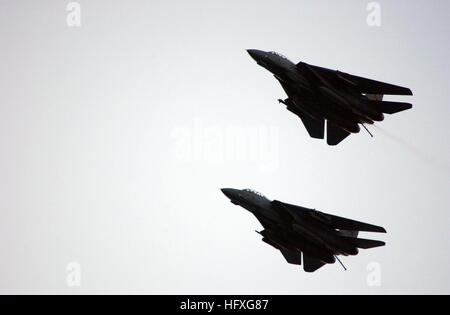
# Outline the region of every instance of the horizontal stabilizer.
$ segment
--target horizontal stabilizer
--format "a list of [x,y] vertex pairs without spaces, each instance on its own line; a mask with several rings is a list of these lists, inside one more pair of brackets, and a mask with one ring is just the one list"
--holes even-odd
[[354,238],[356,239],[352,239],[351,241],[354,245],[355,246],[362,249],[366,249],[383,246],[385,245],[385,242],[380,241],[376,240],[365,239],[359,238]]
[[379,110],[383,112],[383,113],[392,114],[405,110],[412,108],[412,104],[408,103],[400,102],[380,101],[369,101],[370,105],[374,108]]

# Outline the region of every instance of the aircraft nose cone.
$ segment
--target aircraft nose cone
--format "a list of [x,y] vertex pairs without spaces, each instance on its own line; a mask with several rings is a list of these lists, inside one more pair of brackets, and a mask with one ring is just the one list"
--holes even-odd
[[240,204],[239,199],[240,201],[240,190],[231,188],[222,188],[221,190],[224,194],[224,195],[230,199],[231,203],[238,205]]
[[225,196],[226,196],[231,199],[233,198],[233,189],[229,188],[222,188],[221,190]]
[[252,58],[257,62],[262,59],[265,54],[263,51],[254,49],[247,49],[247,51]]

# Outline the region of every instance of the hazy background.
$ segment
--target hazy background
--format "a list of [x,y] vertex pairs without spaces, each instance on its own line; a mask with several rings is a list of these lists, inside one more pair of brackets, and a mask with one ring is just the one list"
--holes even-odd
[[[448,123],[449,113],[449,1],[381,1],[381,27],[368,27],[365,1],[78,1],[81,6],[81,27],[69,27],[66,22],[68,1],[0,1],[0,212],[0,293],[54,293],[295,294],[318,293],[450,293],[449,183],[450,159]],[[413,102],[413,109],[389,117],[377,127],[369,126],[375,137],[371,139],[365,130],[334,147],[309,137],[300,120],[275,101],[286,96],[277,81],[247,55],[245,48],[275,50],[293,59],[409,87],[415,96],[388,98]],[[254,231],[261,226],[251,214],[231,204],[220,191],[219,187],[254,188],[273,198],[386,227],[388,234],[370,235],[387,242],[386,247],[360,251],[360,255],[341,259],[349,270],[345,273],[339,264],[329,265],[312,274],[304,273],[300,267],[287,264],[279,252],[263,243]],[[66,265],[73,261],[81,265],[81,287],[68,287]],[[369,286],[367,265],[374,262],[381,266],[381,286]]]

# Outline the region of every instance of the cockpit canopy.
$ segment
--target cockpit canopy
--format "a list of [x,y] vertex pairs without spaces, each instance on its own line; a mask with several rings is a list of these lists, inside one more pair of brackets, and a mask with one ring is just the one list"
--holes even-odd
[[259,196],[268,200],[268,198],[261,193],[252,189],[246,188],[248,189],[245,189],[243,190],[254,194],[258,196]]
[[267,53],[278,56],[284,59],[287,59],[287,57],[277,52],[274,51],[270,51]]

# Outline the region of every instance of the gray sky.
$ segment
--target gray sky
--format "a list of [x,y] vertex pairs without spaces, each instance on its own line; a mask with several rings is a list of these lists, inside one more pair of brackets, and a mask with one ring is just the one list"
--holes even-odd
[[[2,217],[0,221],[0,293],[211,293],[286,294],[325,293],[450,293],[449,183],[450,157],[448,137],[449,1],[381,1],[381,26],[369,27],[365,1],[77,1],[81,6],[81,27],[69,27],[66,22],[68,1],[1,1],[0,6],[0,150],[0,206]],[[414,97],[388,97],[413,102],[413,109],[389,117],[377,127],[369,127],[376,137],[371,138],[364,132],[351,136],[335,148],[310,138],[298,118],[276,103],[276,99],[286,96],[277,81],[246,54],[247,48],[279,51],[295,62],[302,61],[412,88]],[[387,242],[386,247],[362,251],[358,256],[341,259],[350,271],[344,272],[338,264],[326,266],[311,275],[286,262],[279,253],[262,242],[254,230],[261,227],[252,215],[233,205],[220,192],[219,187],[254,188],[272,198],[383,226],[389,234],[373,236]],[[66,266],[73,261],[81,267],[81,286],[68,287]],[[369,264],[379,265],[381,286],[368,286]]]

